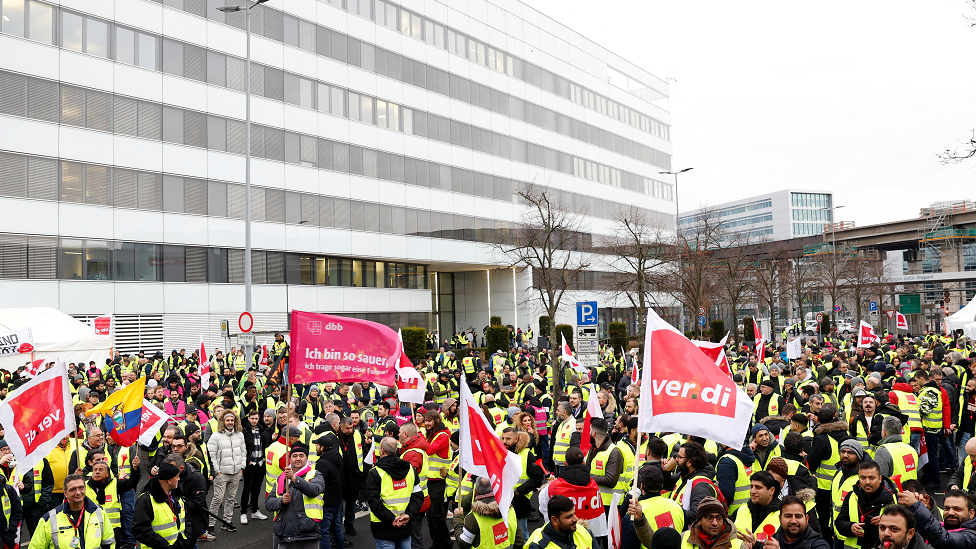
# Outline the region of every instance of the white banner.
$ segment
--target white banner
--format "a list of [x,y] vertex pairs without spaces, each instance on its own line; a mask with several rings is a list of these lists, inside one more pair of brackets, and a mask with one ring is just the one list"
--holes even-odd
[[157,432],[171,418],[164,411],[159,409],[151,402],[144,398],[143,404],[142,421],[140,429],[139,443],[146,446],[151,445]]
[[31,328],[22,328],[8,333],[0,334],[0,355],[9,355],[29,353],[34,352],[34,343]]
[[802,347],[801,338],[798,337],[788,342],[786,347],[787,355],[788,360],[796,359],[800,358],[802,351]]

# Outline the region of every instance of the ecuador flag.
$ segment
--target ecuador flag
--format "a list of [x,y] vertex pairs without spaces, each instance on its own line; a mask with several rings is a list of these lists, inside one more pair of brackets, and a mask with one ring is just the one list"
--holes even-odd
[[104,417],[107,433],[121,446],[127,447],[132,445],[137,441],[140,434],[145,388],[145,377],[141,377],[126,387],[120,389],[108,396],[106,400],[88,411],[86,415],[100,414]]

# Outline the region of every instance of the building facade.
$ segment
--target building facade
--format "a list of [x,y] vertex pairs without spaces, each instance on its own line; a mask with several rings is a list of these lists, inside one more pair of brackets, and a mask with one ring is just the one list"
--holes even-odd
[[[672,167],[667,83],[517,1],[273,0],[245,12],[221,12],[224,0],[4,0],[0,5],[0,287],[7,307],[50,305],[77,317],[115,313],[118,347],[125,352],[192,346],[203,333],[212,348],[234,344],[221,336],[220,320],[234,320],[244,308],[245,91],[250,83],[253,311],[258,334],[288,329],[288,311],[297,309],[367,318],[396,327],[419,324],[444,335],[471,326],[479,330],[495,314],[507,324],[537,327],[538,308],[531,305],[532,273],[508,268],[486,243],[504,238],[524,214],[517,191],[545,187],[566,208],[585,212],[592,243],[611,230],[617,209],[636,204],[661,222],[674,224],[674,189],[657,174]],[[246,25],[251,33],[249,79],[246,60]],[[579,298],[594,298],[595,287],[580,287]]]
[[[833,197],[832,192],[788,189],[716,205],[707,205],[708,214],[718,217],[725,232],[744,236],[750,239],[781,240],[822,234],[833,222]],[[698,209],[681,213],[679,217],[679,226],[682,231],[692,230],[701,220],[704,210]]]

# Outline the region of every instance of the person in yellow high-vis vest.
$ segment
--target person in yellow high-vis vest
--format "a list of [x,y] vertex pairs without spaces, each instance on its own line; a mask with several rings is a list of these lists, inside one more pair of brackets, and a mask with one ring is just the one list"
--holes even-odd
[[732,519],[738,531],[759,536],[770,526],[775,530],[779,525],[779,502],[777,496],[781,487],[772,474],[766,471],[757,471],[750,477],[750,501],[739,507],[733,515]]
[[265,507],[274,513],[274,530],[279,546],[286,543],[290,546],[301,547],[305,545],[297,542],[307,542],[320,539],[320,523],[324,517],[323,494],[325,487],[323,474],[316,470],[308,460],[309,446],[299,443],[291,446],[289,453],[290,464],[276,480],[273,492],[266,498]]
[[590,447],[586,457],[586,464],[590,471],[591,478],[596,481],[600,491],[603,504],[606,507],[610,505],[614,493],[618,493],[616,487],[624,466],[624,458],[620,451],[612,442],[608,434],[607,423],[601,418],[592,418],[590,422],[590,432],[595,444]]
[[454,535],[460,549],[508,549],[512,547],[522,547],[524,541],[523,532],[518,528],[514,507],[510,505],[507,515],[503,516],[494,497],[493,490],[489,479],[479,477],[475,483],[473,497],[462,501],[462,506],[453,517]]
[[397,441],[390,437],[384,437],[374,451],[375,463],[366,475],[365,486],[365,497],[370,513],[370,531],[375,541],[391,542],[383,545],[392,545],[393,549],[409,549],[413,524],[418,518],[424,499],[417,472],[409,463],[398,456]]
[[[47,513],[38,524],[36,531],[32,533],[29,549],[76,549],[80,548],[91,549],[105,546],[112,547],[115,543],[114,531],[106,514],[98,505],[86,496],[86,487],[84,477],[78,474],[71,474],[66,477],[63,486],[66,501]],[[5,515],[12,504],[6,500],[10,496],[6,492],[2,495]],[[5,537],[4,546],[8,545]]]
[[919,456],[911,446],[903,441],[903,426],[900,419],[894,416],[885,416],[882,422],[882,437],[875,453],[874,460],[878,463],[882,476],[889,478],[898,476],[901,481],[914,480],[918,479],[918,468]]
[[132,475],[117,479],[113,477],[107,463],[102,461],[93,464],[92,476],[88,483],[86,493],[87,497],[99,505],[105,513],[113,529],[116,539],[121,539],[122,533],[122,507],[121,494],[136,488],[140,480],[139,455],[134,456]]
[[185,503],[184,499],[173,494],[179,483],[179,468],[171,463],[163,462],[158,468],[157,473],[150,481],[149,489],[137,499],[133,516],[133,534],[138,541],[144,545],[155,548],[164,547],[182,547],[187,541]]
[[542,486],[544,479],[543,472],[537,464],[536,456],[530,447],[530,438],[528,434],[517,430],[513,427],[507,427],[502,433],[501,440],[508,450],[519,457],[522,468],[522,472],[514,487],[514,496],[512,502],[517,518],[519,528],[524,538],[528,538],[528,518],[532,510],[530,499],[534,491]]

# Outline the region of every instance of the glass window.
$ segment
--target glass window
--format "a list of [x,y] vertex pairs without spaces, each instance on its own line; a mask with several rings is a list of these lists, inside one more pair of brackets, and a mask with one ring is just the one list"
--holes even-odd
[[53,10],[52,6],[33,1],[29,3],[30,9],[30,20],[29,39],[42,42],[49,44],[53,42]]
[[314,83],[310,80],[302,78],[299,83],[300,99],[300,106],[308,108],[314,108],[314,104],[313,89]]
[[360,260],[352,260],[352,286],[357,287],[364,287],[364,261]]
[[327,278],[329,286],[339,286],[341,281],[340,277],[339,260],[334,258],[327,258],[327,269],[328,273]]
[[23,37],[25,36],[25,0],[2,0],[2,4],[0,4],[0,12],[2,12],[2,21],[0,21],[0,29],[3,33]]
[[331,88],[331,106],[330,110],[331,114],[344,117],[346,116],[345,101],[345,95],[344,90],[336,88]]
[[83,17],[79,15],[65,11],[62,11],[62,47],[76,51],[83,51]]
[[85,271],[87,280],[110,280],[111,276],[110,250],[106,241],[95,241],[89,240],[85,242]]
[[364,261],[362,266],[363,278],[362,282],[364,287],[374,287],[376,282],[376,269],[375,265],[373,261]]
[[395,29],[397,28],[397,6],[390,4],[386,4],[386,20],[385,25],[390,28]]
[[375,287],[382,288],[386,287],[385,282],[385,262],[377,261],[375,264]]
[[92,18],[86,18],[86,53],[102,57],[108,57],[108,23]]
[[376,102],[376,122],[378,126],[383,127],[388,127],[387,110],[387,102],[377,99]]
[[373,115],[373,98],[366,96],[361,96],[361,107],[360,120],[365,123],[374,124]]
[[120,62],[134,65],[136,62],[136,32],[132,30],[121,27],[116,27],[116,40],[115,44],[116,52],[116,60]]
[[423,19],[419,16],[414,14],[410,14],[410,35],[415,38],[422,39],[423,28],[422,25]]
[[404,10],[400,10],[400,32],[404,33],[409,35],[410,31],[410,13]]
[[79,280],[83,279],[83,244],[81,240],[67,239],[62,239],[59,251],[60,278],[68,280]]
[[135,243],[116,243],[114,253],[114,259],[115,269],[113,274],[114,280],[127,281],[131,281],[135,280]]
[[157,50],[158,38],[152,35],[143,33],[139,33],[138,44],[138,66],[153,70],[157,70]]
[[315,264],[314,272],[316,285],[328,285],[328,270],[327,259],[323,257],[317,257],[313,259]]
[[360,120],[360,97],[358,93],[348,92],[349,118],[356,120]]

